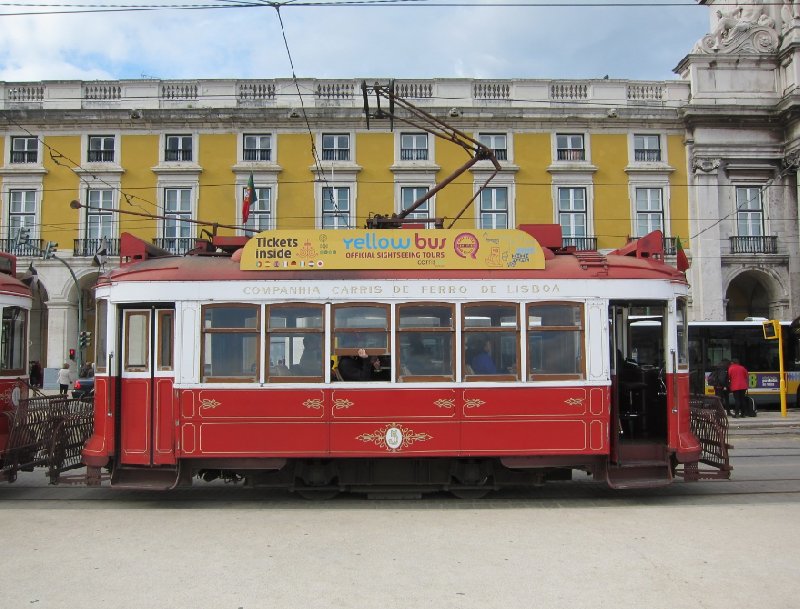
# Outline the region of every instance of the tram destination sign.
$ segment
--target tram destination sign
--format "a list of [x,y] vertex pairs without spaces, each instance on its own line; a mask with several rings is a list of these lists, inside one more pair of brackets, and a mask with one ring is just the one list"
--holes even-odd
[[241,255],[240,266],[241,270],[349,270],[394,269],[543,269],[545,265],[544,257],[540,244],[530,235],[520,230],[484,230],[418,229],[381,230],[277,230],[260,232],[248,241]]

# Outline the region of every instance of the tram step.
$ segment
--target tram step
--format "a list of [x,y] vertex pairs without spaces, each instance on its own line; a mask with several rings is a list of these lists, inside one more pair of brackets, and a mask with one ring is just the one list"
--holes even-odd
[[617,489],[655,487],[669,485],[673,479],[670,463],[662,461],[641,460],[639,461],[629,461],[609,466],[607,470],[607,482],[610,487]]
[[176,487],[180,480],[180,471],[176,468],[152,468],[116,467],[112,473],[111,482],[112,487],[124,489],[137,489],[168,490]]

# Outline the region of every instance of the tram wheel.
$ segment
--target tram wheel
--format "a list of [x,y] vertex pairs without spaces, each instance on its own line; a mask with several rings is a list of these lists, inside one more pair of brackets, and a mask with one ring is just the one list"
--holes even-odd
[[459,499],[468,500],[476,500],[484,498],[492,490],[488,488],[485,489],[481,488],[450,488],[449,490],[452,495]]
[[324,501],[332,499],[338,495],[340,491],[335,489],[316,490],[310,489],[296,489],[295,492],[301,497],[307,500],[314,501]]

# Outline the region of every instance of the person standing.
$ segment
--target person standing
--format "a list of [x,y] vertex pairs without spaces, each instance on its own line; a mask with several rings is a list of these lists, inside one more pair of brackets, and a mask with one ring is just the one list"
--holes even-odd
[[733,393],[735,406],[735,412],[734,417],[737,418],[748,416],[749,412],[747,405],[748,373],[747,369],[735,359],[733,359],[728,369],[729,389]]
[[730,410],[729,396],[729,380],[728,369],[731,362],[724,358],[715,368],[709,376],[709,383],[713,388],[716,396],[719,397],[726,411],[730,415],[734,413]]
[[58,373],[58,381],[59,385],[60,395],[67,396],[68,389],[71,381],[70,376],[70,368],[69,364],[65,362],[61,368]]

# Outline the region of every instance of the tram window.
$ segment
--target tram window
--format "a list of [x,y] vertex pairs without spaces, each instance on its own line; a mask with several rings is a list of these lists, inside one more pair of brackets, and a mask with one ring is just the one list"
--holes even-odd
[[678,366],[681,368],[688,368],[689,364],[688,326],[687,305],[686,299],[677,299],[677,305],[676,309],[677,317],[676,321],[677,329],[677,354]]
[[0,368],[3,373],[11,373],[22,374],[25,370],[27,334],[27,311],[19,307],[4,307],[2,317],[2,336],[0,342]]
[[208,382],[249,382],[258,380],[259,362],[259,307],[255,305],[246,305],[230,304],[228,305],[207,305],[202,307],[202,380]]
[[518,309],[516,305],[505,303],[477,303],[463,306],[463,372],[464,380],[494,380],[507,381],[519,379],[519,332]]
[[124,366],[126,371],[142,371],[147,369],[148,365],[149,333],[149,312],[141,311],[127,311],[125,314],[125,330],[126,334],[125,345]]
[[454,379],[453,352],[454,338],[454,315],[453,304],[428,304],[398,305],[398,342],[399,346],[398,381],[441,381]]
[[666,306],[661,304],[647,304],[630,306],[628,319],[629,323],[629,342],[626,357],[641,367],[648,368],[660,368],[664,366],[665,360],[665,321]]
[[298,303],[288,303],[268,306],[267,344],[269,364],[267,374],[267,382],[320,382],[324,375],[324,310],[323,306]]
[[528,377],[532,380],[545,380],[551,378],[566,379],[584,379],[584,356],[583,305],[579,303],[538,303],[528,305],[527,310],[528,338]]
[[108,300],[98,300],[96,306],[95,331],[94,337],[95,339],[95,370],[98,372],[106,372],[107,366],[107,324]]
[[157,369],[163,371],[173,370],[173,328],[174,312],[171,310],[158,310],[157,331],[158,329],[157,340],[158,347],[157,356]]
[[370,359],[371,367],[364,367],[369,373],[355,375],[363,380],[391,380],[391,356],[389,346],[389,306],[384,304],[363,304],[355,305],[343,304],[334,306],[333,319],[333,354],[337,359],[337,367],[341,376],[345,376],[342,372],[339,360],[344,357],[356,357],[360,349],[364,349]]

